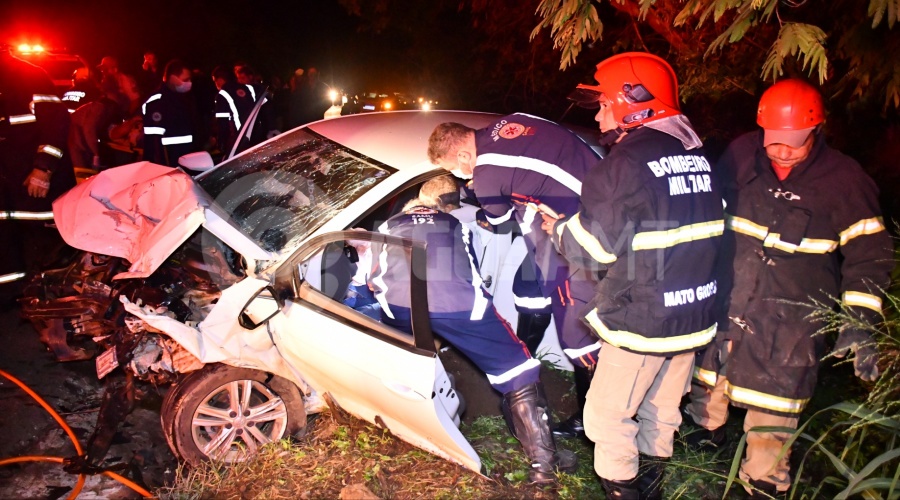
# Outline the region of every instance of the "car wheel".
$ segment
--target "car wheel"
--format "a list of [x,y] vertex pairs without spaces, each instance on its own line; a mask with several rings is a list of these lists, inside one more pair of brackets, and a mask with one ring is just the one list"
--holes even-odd
[[164,401],[161,416],[164,432],[171,448],[177,456],[192,464],[197,464],[205,460],[213,460],[231,463],[243,461],[256,453],[261,446],[299,433],[306,426],[306,414],[300,390],[290,381],[261,371],[215,364],[186,376],[182,381],[171,388]]

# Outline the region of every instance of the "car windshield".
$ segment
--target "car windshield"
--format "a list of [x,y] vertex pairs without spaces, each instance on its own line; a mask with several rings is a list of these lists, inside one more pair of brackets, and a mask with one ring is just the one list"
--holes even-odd
[[291,252],[308,236],[332,218],[341,210],[385,179],[396,170],[350,150],[337,143],[305,129],[301,129],[287,134],[218,166],[214,169],[197,177],[197,182],[231,217],[241,230],[266,250],[281,253]]

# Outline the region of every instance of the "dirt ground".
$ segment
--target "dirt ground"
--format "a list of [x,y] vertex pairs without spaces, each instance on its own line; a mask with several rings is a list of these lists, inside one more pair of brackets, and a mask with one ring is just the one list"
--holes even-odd
[[[93,360],[64,363],[57,362],[41,343],[32,327],[19,318],[17,309],[0,312],[0,368],[23,382],[37,393],[66,420],[84,446],[93,430],[102,395],[102,381],[97,379]],[[178,464],[168,448],[159,422],[159,408],[163,394],[150,386],[141,383],[135,409],[120,427],[104,464],[151,491],[171,481]],[[68,457],[75,455],[74,447],[58,423],[26,393],[4,377],[0,377],[0,459],[34,455]],[[77,476],[64,472],[61,465],[49,463],[31,463],[0,467],[0,498],[65,498],[76,483]],[[486,379],[474,366],[451,349],[440,354],[445,367],[456,379],[457,391],[463,395],[467,406],[464,421],[469,424],[478,415],[500,415],[500,396],[492,390]],[[575,406],[570,381],[559,371],[543,369],[542,377],[551,406],[556,414],[565,417]],[[97,498],[120,499],[138,497],[130,489],[105,476],[89,476],[79,498],[84,499]]]
[[[58,363],[39,341],[36,333],[30,325],[19,318],[17,309],[0,312],[0,369],[17,378],[33,390],[63,417],[84,446],[93,430],[102,395],[102,381],[97,379],[93,360],[64,363]],[[142,392],[135,409],[120,427],[104,465],[114,467],[114,471],[146,487],[160,486],[176,470],[177,462],[171,454],[162,435],[158,411],[162,396],[151,388]],[[74,447],[60,425],[24,391],[4,377],[0,377],[0,459],[22,456],[47,456],[70,457],[75,455]],[[61,465],[50,463],[28,463],[0,467],[0,498],[65,498],[76,484],[77,476],[64,472]],[[138,498],[131,490],[106,476],[89,476],[78,499],[102,498],[107,499]]]

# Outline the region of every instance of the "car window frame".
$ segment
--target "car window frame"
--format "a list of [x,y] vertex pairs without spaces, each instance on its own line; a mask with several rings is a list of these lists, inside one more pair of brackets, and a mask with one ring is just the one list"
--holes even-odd
[[[438,355],[428,313],[427,286],[426,243],[415,240],[366,231],[345,230],[320,235],[307,240],[273,274],[272,283],[280,300],[289,301],[312,309],[335,320],[348,325],[359,331],[379,338],[394,345],[422,355]],[[412,343],[409,342],[409,335],[358,312],[321,292],[307,283],[299,274],[299,266],[313,257],[330,243],[351,239],[400,246],[410,249],[411,261],[410,293],[411,305]]]

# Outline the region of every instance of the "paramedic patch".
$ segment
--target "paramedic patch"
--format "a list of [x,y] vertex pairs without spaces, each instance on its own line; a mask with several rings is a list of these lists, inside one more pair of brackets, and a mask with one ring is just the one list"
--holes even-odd
[[154,112],[151,116],[152,120],[155,122],[160,122],[162,118],[162,114],[159,112]]
[[238,89],[236,92],[237,96],[241,98],[244,98],[246,95],[246,91],[245,91],[242,89]]
[[499,131],[499,136],[506,139],[513,139],[523,134],[525,127],[520,124],[514,123],[508,123],[502,127]]

